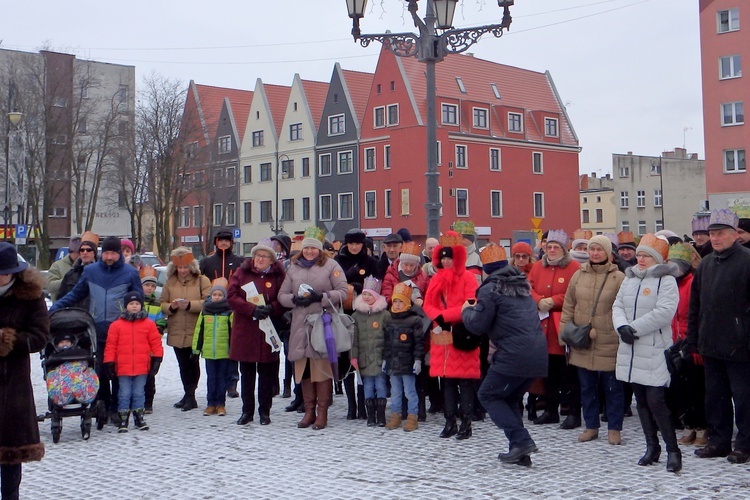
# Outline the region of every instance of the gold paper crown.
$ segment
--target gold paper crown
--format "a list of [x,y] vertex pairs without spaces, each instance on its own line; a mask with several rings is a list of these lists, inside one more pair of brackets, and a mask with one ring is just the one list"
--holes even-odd
[[657,237],[653,233],[648,233],[642,237],[640,241],[639,246],[646,246],[650,247],[654,249],[661,254],[664,259],[668,259],[669,249],[669,245],[667,241]]
[[421,252],[421,247],[415,242],[411,241],[405,243],[402,245],[401,254],[409,254],[419,256]]
[[393,290],[391,299],[398,298],[405,302],[407,302],[404,298],[410,302],[412,294],[412,287],[407,284],[403,282],[400,282],[395,285]]
[[578,239],[590,240],[593,236],[593,234],[591,230],[577,229],[573,234],[573,240],[580,240]]
[[447,231],[446,233],[440,236],[439,241],[440,245],[444,247],[463,246],[463,239],[461,235],[453,231]]
[[504,248],[500,246],[493,243],[489,243],[480,253],[480,259],[483,264],[486,264],[506,260],[508,260],[506,252]]
[[186,266],[194,261],[194,256],[191,250],[186,247],[179,247],[171,252],[170,257],[171,262],[176,266]]
[[90,231],[85,231],[81,237],[81,242],[90,242],[97,246],[98,246],[99,240],[99,235]]
[[620,231],[617,235],[619,243],[619,244],[628,243],[635,243],[635,241],[633,233],[628,231]]
[[729,209],[733,212],[741,219],[750,219],[750,206],[740,205],[734,205]]
[[693,251],[691,246],[686,243],[678,243],[669,247],[668,254],[668,260],[683,260],[689,263],[692,263],[692,255]]
[[311,226],[306,228],[304,234],[304,238],[309,238],[316,239],[322,242],[325,242],[325,231],[315,226]]
[[150,266],[144,266],[139,270],[139,274],[141,279],[148,277],[158,278],[158,273],[156,269],[154,267]]
[[453,230],[457,233],[461,235],[465,235],[466,234],[471,235],[475,235],[475,227],[473,221],[463,220],[459,220],[454,222],[453,226]]

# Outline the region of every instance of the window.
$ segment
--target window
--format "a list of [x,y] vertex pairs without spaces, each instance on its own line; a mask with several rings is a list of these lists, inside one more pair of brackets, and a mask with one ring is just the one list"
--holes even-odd
[[720,74],[720,79],[738,78],[742,76],[741,63],[741,55],[732,55],[730,56],[724,56],[719,58]]
[[736,150],[724,150],[724,172],[728,173],[739,172],[746,172],[745,149],[738,149]]
[[64,207],[52,207],[48,209],[48,216],[51,218],[62,218],[66,217],[67,211],[68,210]]
[[488,128],[488,110],[484,108],[473,108],[473,113],[474,127],[479,128]]
[[[122,136],[126,136],[128,132],[128,127],[129,125],[127,121],[119,121],[118,126],[117,135]],[[196,144],[197,147],[197,141],[195,144]]]
[[628,232],[630,232],[630,228],[629,221],[625,220],[621,221],[621,231]]
[[128,85],[120,85],[118,89],[117,98],[119,105],[120,109],[122,109],[127,105],[128,93]]
[[232,144],[231,135],[227,135],[225,136],[219,137],[218,142],[218,153],[222,154],[231,153]]
[[621,191],[620,194],[620,208],[625,208],[626,210],[629,206],[628,193],[628,191]]
[[180,227],[189,227],[190,225],[190,214],[191,210],[190,207],[182,207],[181,212],[181,218]]
[[654,192],[654,206],[657,207],[661,207],[663,198],[662,191],[661,189],[655,189]]
[[501,95],[499,90],[496,84],[495,83],[491,83],[490,85],[494,95],[497,99],[501,99]]
[[589,209],[583,209],[582,212],[582,223],[584,223],[586,224],[590,222],[590,218]]
[[265,182],[272,181],[272,167],[271,163],[264,163],[260,165],[260,181]]
[[583,197],[583,202],[584,204],[588,203],[588,201],[587,197]]
[[331,154],[324,154],[319,156],[319,176],[331,176]]
[[541,152],[532,152],[533,174],[543,174],[543,160]]
[[637,190],[637,208],[644,208],[645,206],[645,191],[643,191],[639,190],[638,192]]
[[344,152],[338,152],[338,174],[347,174],[353,172],[353,156],[352,151],[348,151]]
[[502,202],[502,191],[498,191],[492,190],[494,191],[490,191],[491,205],[491,217],[503,217]]
[[442,110],[442,123],[450,125],[458,125],[457,106],[449,104],[442,104],[441,108]]
[[722,126],[733,125],[739,125],[744,123],[744,117],[743,102],[722,103]]
[[442,160],[441,145],[441,141],[435,141],[437,142],[436,147],[437,151],[436,152],[436,156],[437,166],[442,165]]
[[281,203],[281,212],[280,219],[283,221],[295,221],[294,204],[294,199],[283,199]]
[[391,147],[390,145],[386,145],[385,147],[384,145],[384,169],[390,169],[391,167]]
[[722,33],[739,30],[740,26],[739,13],[739,8],[732,8],[725,10],[721,10],[717,12],[717,33]]
[[406,188],[401,188],[401,208],[400,215],[405,216],[410,215],[410,189]]
[[624,178],[630,177],[629,176],[629,166],[625,165],[620,165],[619,170],[619,177]]
[[374,110],[374,128],[381,128],[385,126],[385,107],[375,107]]
[[204,184],[203,175],[203,171],[196,171],[193,175],[193,187],[196,188],[200,188],[198,189],[205,187]]
[[516,113],[508,112],[508,132],[522,133],[522,116],[520,113]]
[[601,196],[596,196],[596,203],[601,203]]
[[77,128],[77,132],[80,134],[86,134],[87,130],[87,122],[85,117],[80,117],[78,121]]
[[457,168],[467,168],[467,147],[463,145],[457,145],[455,148],[455,163]]
[[244,202],[243,205],[243,223],[248,224],[252,223],[252,202]]
[[53,100],[53,106],[56,107],[60,107],[64,108],[67,107],[67,101],[66,97],[62,96],[55,96]]
[[83,77],[80,81],[80,95],[82,99],[88,99],[89,97],[89,88],[88,83]]
[[272,205],[271,201],[260,201],[260,223],[267,223],[271,221],[272,217]]
[[597,208],[595,214],[596,212],[596,223],[602,223],[603,221],[603,209],[601,209]]
[[331,207],[331,195],[329,194],[327,195],[319,195],[319,216],[320,220],[332,220]]
[[57,145],[65,145],[67,142],[67,136],[64,134],[57,134],[59,135],[55,135],[52,139],[52,144]]
[[651,167],[650,174],[656,176],[661,175],[661,160],[657,160],[659,161],[654,161],[651,163]]
[[499,149],[491,148],[490,151],[490,170],[497,171],[501,171],[501,158]]
[[213,204],[213,226],[221,226],[223,223],[223,204]]
[[236,203],[232,202],[227,204],[226,213],[226,226],[236,226]]
[[294,160],[289,159],[287,160],[282,160],[281,167],[281,179],[294,179]]
[[365,191],[365,218],[373,218],[377,217],[376,202],[376,191]]
[[289,129],[289,134],[290,132],[289,139],[291,141],[297,141],[303,139],[302,132],[302,123],[296,123],[294,124],[290,124]]
[[345,114],[335,115],[329,116],[328,123],[328,135],[330,136],[341,135],[345,133]]
[[544,193],[533,193],[534,209],[534,218],[543,218],[545,213],[544,200]]
[[201,206],[193,206],[193,219],[192,223],[193,227],[203,227],[204,222],[204,208],[201,204]]
[[467,93],[467,91],[465,86],[461,77],[456,77],[456,82],[461,93]]
[[384,192],[384,216],[389,218],[392,214],[391,209],[391,202],[392,198],[391,193],[392,195],[391,189],[386,189]]
[[302,219],[303,221],[307,221],[311,219],[310,210],[310,198],[308,197],[303,197],[302,200]]
[[302,177],[310,177],[310,161],[309,157],[306,157],[302,158]]
[[639,221],[638,222],[638,235],[644,235],[646,232],[646,221],[641,220]]
[[247,184],[252,182],[252,165],[247,165],[243,166],[243,183]]
[[655,226],[654,231],[657,232],[663,230],[664,228],[663,220],[656,220],[655,222]]
[[456,215],[459,217],[467,217],[469,214],[469,199],[468,189],[456,189]]
[[558,137],[559,133],[558,132],[558,120],[555,118],[545,118],[545,135],[551,137]]
[[348,220],[353,219],[353,193],[345,193],[343,194],[339,194],[338,199],[338,219],[344,219]]
[[375,148],[366,148],[365,151],[365,160],[364,171],[372,171],[376,169],[376,163]]
[[252,147],[260,147],[264,145],[264,133],[263,129],[258,131],[253,131],[252,134]]
[[399,111],[398,104],[391,104],[393,105],[388,105],[387,109],[387,113],[388,123],[389,126],[398,125],[399,121]]
[[236,184],[236,167],[234,166],[229,166],[226,170],[226,176],[225,178],[226,182],[226,186],[235,186]]

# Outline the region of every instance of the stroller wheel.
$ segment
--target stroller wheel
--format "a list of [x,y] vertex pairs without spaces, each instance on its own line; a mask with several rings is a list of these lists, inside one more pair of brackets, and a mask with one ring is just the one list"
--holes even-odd
[[58,443],[60,439],[62,428],[62,419],[53,418],[51,425],[51,430],[53,441],[53,443]]
[[88,440],[90,436],[91,430],[91,419],[88,417],[82,417],[81,426],[81,431],[82,437],[84,440]]

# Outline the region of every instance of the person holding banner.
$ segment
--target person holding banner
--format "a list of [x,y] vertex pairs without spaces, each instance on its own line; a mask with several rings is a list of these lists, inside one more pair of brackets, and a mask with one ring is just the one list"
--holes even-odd
[[261,425],[271,424],[270,413],[273,397],[274,383],[278,380],[279,362],[279,346],[273,346],[262,326],[263,321],[270,318],[274,321],[280,320],[285,311],[284,307],[278,302],[278,294],[285,277],[285,273],[282,263],[277,260],[276,253],[270,240],[262,240],[251,250],[251,257],[245,260],[240,267],[231,277],[228,290],[228,302],[234,312],[229,354],[230,359],[238,361],[241,375],[240,386],[240,393],[242,401],[242,414],[237,421],[237,425],[246,425],[254,420],[256,374],[258,379],[258,413]]

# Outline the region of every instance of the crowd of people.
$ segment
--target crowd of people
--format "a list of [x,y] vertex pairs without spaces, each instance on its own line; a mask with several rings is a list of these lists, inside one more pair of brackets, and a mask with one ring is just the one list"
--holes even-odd
[[[492,242],[479,250],[473,224],[458,220],[437,239],[428,238],[422,248],[405,227],[383,239],[381,255],[374,254],[374,242],[360,229],[349,230],[339,247],[325,240],[323,230],[312,226],[296,244],[283,233],[258,242],[247,259],[232,253],[232,233],[223,229],[214,236],[214,252],[198,262],[188,247],[173,249],[160,296],[156,299],[156,271],[133,260],[133,242],[105,237],[98,256],[99,236],[89,232],[70,240],[69,255],[52,265],[46,287],[55,301],[50,312],[73,306],[89,310],[96,326],[96,371],[99,378],[98,407],[106,411],[119,432],[127,432],[131,414],[137,430],[147,430],[145,415],[154,411],[157,375],[164,354],[162,334],[177,358],[184,394],[173,406],[186,413],[199,407],[196,397],[203,357],[207,392],[204,416],[225,416],[227,397],[241,397],[242,411],[235,424],[249,425],[257,415],[260,425],[270,425],[274,396],[295,397],[285,411],[302,413],[299,428],[325,429],[333,395],[346,393],[348,419],[363,419],[367,426],[416,431],[429,414],[442,414],[445,422],[439,438],[471,439],[473,422],[488,417],[506,434],[510,447],[498,457],[502,462],[528,466],[537,446],[524,423],[524,409],[531,426],[557,424],[564,429],[582,428],[579,442],[595,440],[604,421],[610,445],[620,445],[625,417],[630,416],[633,394],[647,449],[638,465],[656,464],[661,456],[660,434],[667,451],[666,469],[674,473],[682,468],[680,445],[695,445],[698,458],[726,457],[730,463],[750,461],[750,248],[750,217],[724,209],[693,220],[693,236],[684,240],[668,229],[636,239],[629,233],[594,235],[589,231],[548,230],[537,249],[517,241],[509,252]],[[17,258],[14,246],[0,242],[0,366],[14,377],[12,403],[0,409],[0,422],[14,421],[20,431],[0,437],[3,498],[17,494],[22,462],[41,459],[44,451],[39,439],[29,377],[29,353],[40,351],[50,339],[39,274]],[[343,312],[353,318],[351,347],[322,353],[311,341],[314,318]],[[585,327],[585,343],[571,343],[566,333]],[[283,385],[278,378],[282,356],[285,363]],[[733,423],[739,430],[733,444]]]

